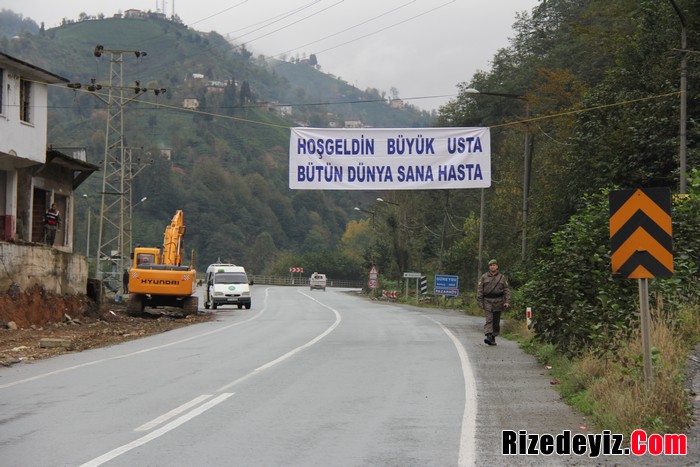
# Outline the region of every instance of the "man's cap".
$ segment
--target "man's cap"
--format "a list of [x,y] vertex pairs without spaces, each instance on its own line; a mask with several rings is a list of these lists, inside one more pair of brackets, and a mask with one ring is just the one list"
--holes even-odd
[[489,266],[493,264],[497,264],[497,260],[495,259],[491,259],[488,263]]

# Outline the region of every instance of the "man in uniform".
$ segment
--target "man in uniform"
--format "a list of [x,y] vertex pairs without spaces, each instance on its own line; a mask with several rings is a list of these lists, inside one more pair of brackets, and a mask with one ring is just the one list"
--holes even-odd
[[485,337],[484,342],[489,345],[496,345],[495,337],[498,336],[500,329],[500,318],[501,312],[510,307],[510,290],[507,280],[504,275],[498,271],[498,262],[493,258],[488,264],[489,271],[483,274],[479,279],[477,291],[477,304],[483,310],[485,318],[485,323],[484,327]]

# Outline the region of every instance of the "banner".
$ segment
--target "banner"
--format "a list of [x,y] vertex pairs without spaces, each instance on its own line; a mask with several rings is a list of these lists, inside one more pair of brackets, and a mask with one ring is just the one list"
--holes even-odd
[[490,132],[488,128],[352,128],[334,129],[297,127],[291,129],[289,157],[289,189],[346,190],[399,190],[485,188],[491,186],[491,161]]

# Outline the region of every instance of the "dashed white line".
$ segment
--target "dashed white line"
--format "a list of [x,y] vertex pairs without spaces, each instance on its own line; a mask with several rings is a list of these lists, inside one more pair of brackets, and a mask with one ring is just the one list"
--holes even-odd
[[144,436],[129,443],[114,449],[107,453],[81,465],[81,467],[97,467],[133,449],[149,442],[161,436],[183,424],[234,395],[234,393],[224,393],[164,426]]

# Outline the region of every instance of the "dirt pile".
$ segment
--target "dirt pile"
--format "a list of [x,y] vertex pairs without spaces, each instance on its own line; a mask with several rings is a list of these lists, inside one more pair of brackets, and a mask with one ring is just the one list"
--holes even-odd
[[85,295],[63,296],[49,293],[39,287],[23,293],[11,287],[6,294],[0,294],[0,366],[9,366],[17,363],[52,357],[61,354],[110,345],[213,319],[212,313],[192,315],[183,318],[180,310],[160,310],[135,316],[127,316],[124,303],[111,303],[101,307]]

